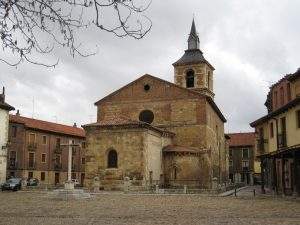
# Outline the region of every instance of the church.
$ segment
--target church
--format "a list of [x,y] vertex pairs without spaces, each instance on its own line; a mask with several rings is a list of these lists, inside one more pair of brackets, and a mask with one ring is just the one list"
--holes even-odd
[[224,130],[225,117],[215,103],[213,85],[215,68],[204,58],[203,53],[200,49],[200,43],[195,24],[193,20],[188,40],[188,48],[180,59],[173,64],[174,70],[174,83],[146,74],[96,102],[97,112],[97,122],[85,125],[87,147],[86,152],[86,173],[85,186],[91,188],[96,180],[100,180],[100,188],[107,190],[121,190],[125,179],[130,179],[133,185],[146,188],[153,185],[160,185],[164,187],[176,187],[186,185],[190,187],[211,189],[215,185],[226,183],[228,179],[228,152]]

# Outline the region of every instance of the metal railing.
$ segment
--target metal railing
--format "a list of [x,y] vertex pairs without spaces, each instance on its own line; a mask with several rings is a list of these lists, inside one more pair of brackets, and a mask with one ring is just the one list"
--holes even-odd
[[28,143],[27,149],[29,150],[27,151],[36,151],[37,147],[37,143],[31,142],[33,143]]
[[62,169],[62,164],[60,163],[54,163],[54,170],[57,170],[55,171],[60,170]]

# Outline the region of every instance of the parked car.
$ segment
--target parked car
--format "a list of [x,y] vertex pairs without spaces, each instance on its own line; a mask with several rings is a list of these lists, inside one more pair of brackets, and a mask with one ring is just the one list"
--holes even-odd
[[5,183],[1,185],[1,189],[2,191],[6,190],[10,190],[15,191],[20,190],[22,185],[22,179],[20,178],[11,178],[9,179],[8,179]]
[[27,181],[27,186],[38,186],[39,182],[39,180],[35,178],[29,178]]

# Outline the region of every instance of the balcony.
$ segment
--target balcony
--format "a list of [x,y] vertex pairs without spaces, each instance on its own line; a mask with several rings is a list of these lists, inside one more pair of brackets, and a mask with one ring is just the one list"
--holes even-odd
[[60,163],[55,163],[54,166],[54,170],[56,170],[57,171],[62,169],[62,164]]
[[28,149],[28,151],[36,151],[37,147],[37,143],[29,143],[27,147]]
[[18,168],[18,164],[17,163],[15,160],[10,160],[8,163],[7,168],[10,170],[14,170]]
[[62,154],[62,150],[61,146],[57,145],[54,149],[54,153],[57,154]]
[[28,165],[28,169],[31,170],[35,170],[36,168],[36,163],[34,162],[29,162]]

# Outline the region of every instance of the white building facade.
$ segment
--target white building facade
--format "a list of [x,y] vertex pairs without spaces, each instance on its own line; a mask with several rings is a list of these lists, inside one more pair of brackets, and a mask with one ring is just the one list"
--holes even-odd
[[7,156],[8,138],[9,116],[9,111],[14,110],[14,108],[6,103],[5,100],[5,90],[4,87],[1,95],[0,93],[0,184],[4,182],[5,182],[6,178],[7,162]]

